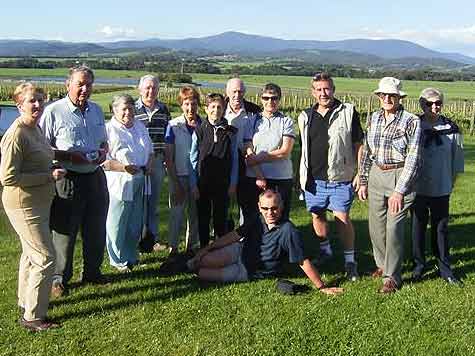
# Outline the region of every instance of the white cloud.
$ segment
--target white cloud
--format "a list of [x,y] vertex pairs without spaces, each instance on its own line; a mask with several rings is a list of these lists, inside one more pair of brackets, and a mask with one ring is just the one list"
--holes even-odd
[[107,25],[104,26],[98,30],[99,35],[100,34],[108,39],[134,38],[135,36],[135,30],[130,28],[115,27]]
[[431,49],[448,52],[456,51],[468,55],[475,56],[475,25],[466,25],[468,26],[461,27],[445,28],[429,30],[420,30],[410,29],[397,32],[389,32],[388,30],[363,28],[358,35],[362,37],[376,39],[399,39],[414,42]]

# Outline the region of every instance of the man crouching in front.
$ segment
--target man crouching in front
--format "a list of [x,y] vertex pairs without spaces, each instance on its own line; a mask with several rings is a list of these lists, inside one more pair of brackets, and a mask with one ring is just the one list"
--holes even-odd
[[303,248],[303,242],[299,231],[290,221],[281,219],[283,208],[283,202],[279,193],[270,190],[266,190],[260,195],[258,204],[260,213],[251,223],[244,225],[214,241],[213,243],[198,251],[194,258],[190,259],[187,264],[189,269],[193,271],[203,280],[219,282],[238,282],[258,278],[275,276],[280,272],[285,255],[290,263],[298,263],[307,276],[318,290],[326,294],[334,295],[342,293],[344,289],[335,287],[326,287],[318,272],[309,259],[304,257]]

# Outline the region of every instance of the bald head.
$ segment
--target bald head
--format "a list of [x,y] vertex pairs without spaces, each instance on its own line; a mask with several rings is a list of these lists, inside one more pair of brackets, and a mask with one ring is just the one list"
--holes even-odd
[[243,100],[245,92],[245,87],[243,81],[239,78],[232,78],[227,81],[226,87],[226,95],[229,99],[229,104],[232,110],[236,112],[243,108]]

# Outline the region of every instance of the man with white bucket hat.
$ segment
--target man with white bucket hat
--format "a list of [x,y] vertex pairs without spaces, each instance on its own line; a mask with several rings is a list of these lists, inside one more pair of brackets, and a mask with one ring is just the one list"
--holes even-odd
[[358,193],[360,200],[369,200],[369,231],[373,247],[374,258],[377,268],[373,275],[375,277],[383,276],[383,285],[379,292],[384,294],[396,292],[402,285],[401,273],[403,257],[403,249],[404,231],[407,213],[414,200],[414,183],[421,164],[421,140],[420,119],[415,115],[405,111],[399,100],[407,95],[402,90],[402,84],[398,79],[391,77],[385,77],[380,80],[378,88],[373,92],[379,97],[381,109],[375,112],[367,121],[367,134],[365,139],[361,161],[359,166],[360,186]]

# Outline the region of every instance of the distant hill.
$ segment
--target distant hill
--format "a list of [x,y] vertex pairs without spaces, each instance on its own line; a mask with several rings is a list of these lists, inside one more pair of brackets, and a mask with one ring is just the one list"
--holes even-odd
[[432,50],[409,41],[392,40],[351,39],[339,41],[297,40],[286,40],[256,35],[245,34],[231,31],[208,37],[179,39],[174,40],[150,39],[139,41],[125,41],[94,43],[74,43],[55,41],[25,40],[0,40],[0,56],[54,56],[115,55],[123,53],[138,53],[151,54],[166,51],[186,51],[200,55],[217,53],[224,54],[234,54],[246,56],[258,56],[267,55],[275,57],[294,54],[297,59],[306,58],[310,60],[314,59],[330,64],[355,64],[378,65],[388,63],[406,65],[435,65],[445,67],[454,67],[466,64],[475,64],[475,58],[456,53],[445,53]]

